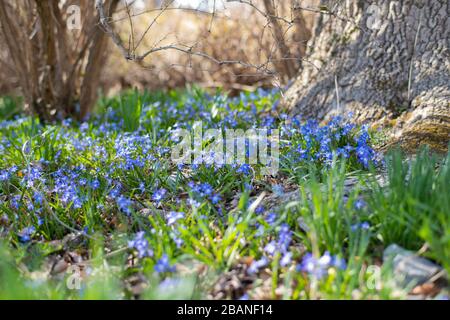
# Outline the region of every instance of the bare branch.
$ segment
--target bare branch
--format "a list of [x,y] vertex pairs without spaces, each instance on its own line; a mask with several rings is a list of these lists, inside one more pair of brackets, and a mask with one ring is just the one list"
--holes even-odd
[[106,16],[104,6],[102,0],[96,0],[95,5],[97,11],[98,11],[100,19],[100,23],[103,28],[119,49],[124,57],[129,60],[135,60],[135,57],[131,56],[129,50],[125,49],[121,39],[120,38],[110,25],[108,22],[107,14]]

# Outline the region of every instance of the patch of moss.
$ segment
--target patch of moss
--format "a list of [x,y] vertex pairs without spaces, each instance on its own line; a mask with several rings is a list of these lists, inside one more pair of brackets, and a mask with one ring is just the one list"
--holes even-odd
[[422,145],[428,145],[430,149],[436,152],[443,153],[447,153],[450,140],[450,126],[445,123],[439,123],[423,121],[404,130],[400,138],[397,139],[397,144],[403,149],[409,153],[415,153]]

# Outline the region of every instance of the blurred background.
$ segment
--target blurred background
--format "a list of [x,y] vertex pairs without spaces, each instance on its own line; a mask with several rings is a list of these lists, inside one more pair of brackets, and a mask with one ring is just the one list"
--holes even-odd
[[[221,61],[242,61],[254,67],[249,67],[242,64],[218,64],[208,59],[173,50],[165,50],[154,53],[141,62],[128,61],[114,45],[112,41],[108,41],[108,52],[106,61],[102,61],[99,89],[105,94],[110,95],[131,87],[150,90],[180,88],[192,82],[207,88],[222,87],[232,92],[284,85],[293,77],[300,66],[313,28],[314,12],[296,9],[299,5],[313,8],[318,6],[318,0],[298,1],[294,0],[272,1],[256,0],[250,1],[198,0],[121,0],[110,22],[122,39],[129,40],[132,33],[135,41],[139,42],[136,51],[140,54],[154,47],[174,44],[189,47]],[[20,80],[8,49],[3,44],[0,48],[0,95],[20,93]],[[66,3],[83,6],[83,0],[78,1],[60,1],[60,6]],[[74,36],[69,38],[73,46],[80,37]],[[280,31],[282,35],[283,46],[278,42]],[[4,34],[0,32],[0,43],[4,43]],[[72,30],[75,36],[83,31]],[[267,2],[271,2],[273,8],[267,8]],[[81,20],[87,16],[82,10]],[[32,59],[41,59],[37,53]],[[275,20],[271,21],[271,16],[276,16]],[[283,50],[288,50],[289,58]]]

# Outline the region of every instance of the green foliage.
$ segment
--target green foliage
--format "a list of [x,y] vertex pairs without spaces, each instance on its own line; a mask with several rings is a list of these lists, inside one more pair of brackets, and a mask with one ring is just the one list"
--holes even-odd
[[[102,99],[93,118],[83,124],[66,119],[60,124],[43,126],[32,117],[2,122],[0,128],[0,236],[0,299],[205,299],[213,289],[215,282],[228,272],[236,272],[252,279],[251,286],[227,298],[240,298],[243,292],[253,298],[316,299],[392,299],[404,297],[408,293],[395,287],[391,267],[383,264],[379,276],[382,286],[374,285],[373,267],[379,264],[383,249],[393,242],[415,251],[427,244],[426,256],[450,270],[450,196],[450,154],[444,160],[424,149],[413,159],[406,159],[399,151],[388,155],[384,162],[374,162],[373,136],[381,135],[356,126],[333,122],[324,127],[316,123],[303,124],[284,115],[274,116],[278,94],[273,92],[243,93],[235,99],[219,92],[212,95],[197,88],[189,90],[151,93],[125,92],[121,96]],[[236,128],[265,127],[282,130],[281,171],[275,178],[258,175],[258,166],[243,171],[239,166],[178,166],[170,162],[171,134],[175,128],[191,129],[194,122],[201,119],[206,128]],[[77,280],[73,269],[55,273],[53,264],[69,255],[80,257],[81,289],[73,290],[67,284]],[[277,192],[283,197],[292,189],[296,196],[271,207],[269,199]],[[386,182],[376,178],[386,170]],[[308,258],[312,264],[320,260],[323,265],[307,266]],[[269,292],[267,296],[259,297],[260,291]],[[77,240],[65,240],[74,236]]]
[[19,115],[21,111],[22,101],[22,99],[17,97],[7,96],[3,96],[5,97],[0,97],[0,119],[10,120]]
[[[405,160],[399,151],[391,153],[387,158],[387,180],[385,185],[375,182],[371,183],[372,192],[370,198],[370,206],[373,211],[370,215],[370,219],[374,222],[377,227],[379,239],[385,244],[396,243],[410,249],[417,250],[421,247],[424,239],[438,248],[440,253],[444,253],[448,248],[449,227],[450,197],[448,197],[449,185],[449,158],[439,160],[437,155],[430,155],[428,148],[423,148],[412,160]],[[433,256],[444,264],[448,264],[448,255],[438,255]]]

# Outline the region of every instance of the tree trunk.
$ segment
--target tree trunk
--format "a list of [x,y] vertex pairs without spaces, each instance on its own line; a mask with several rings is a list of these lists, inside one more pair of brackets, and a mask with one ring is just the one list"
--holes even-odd
[[[293,0],[291,5],[292,9],[293,17],[293,21],[295,25],[295,32],[293,38],[294,43],[296,44],[297,50],[297,54],[302,60],[305,56],[307,47],[307,43],[311,37],[311,32],[309,27],[308,29],[308,25],[302,11],[299,7],[298,0]],[[301,60],[300,63],[301,66]]]
[[357,0],[347,0],[331,6],[331,1],[322,1],[322,13],[318,14],[313,36],[307,54],[307,60],[311,63],[304,63],[302,71],[286,93],[283,103],[292,113],[308,118],[326,119],[334,114],[345,114],[351,111],[357,121],[394,126],[393,134],[396,141],[402,142],[406,149],[413,149],[424,142],[439,150],[446,150],[450,136],[450,2],[446,0],[408,0],[400,1],[378,0],[365,1]]
[[[98,66],[103,65],[103,61],[107,59],[108,37],[106,33],[99,26],[95,26],[93,39],[85,71],[86,74],[81,84],[80,101],[80,111],[79,116],[80,120],[83,120],[89,116],[92,109],[95,104],[98,97],[97,96],[98,87],[100,82],[101,73],[103,68]],[[108,18],[116,11],[119,1],[117,0],[110,0],[106,2],[108,9]]]
[[[45,123],[67,117],[76,117],[83,120],[88,115],[96,101],[99,82],[107,52],[107,36],[98,24],[98,18],[92,0],[67,0],[62,4],[57,1],[49,1],[35,0],[33,1],[0,1],[0,31],[14,66],[25,101],[26,110],[34,113]],[[70,16],[68,9],[72,4],[79,8],[83,24],[79,30],[69,30],[67,23]],[[108,9],[107,18],[117,9],[120,0],[105,0],[105,5]],[[75,105],[79,100],[80,109]]]
[[297,66],[296,61],[292,57],[284,35],[284,30],[277,18],[277,13],[274,6],[273,0],[263,0],[266,11],[266,13],[271,25],[276,43],[281,55],[280,63],[275,63],[277,69],[281,71],[280,74],[286,75],[290,78],[294,77],[296,72]]

